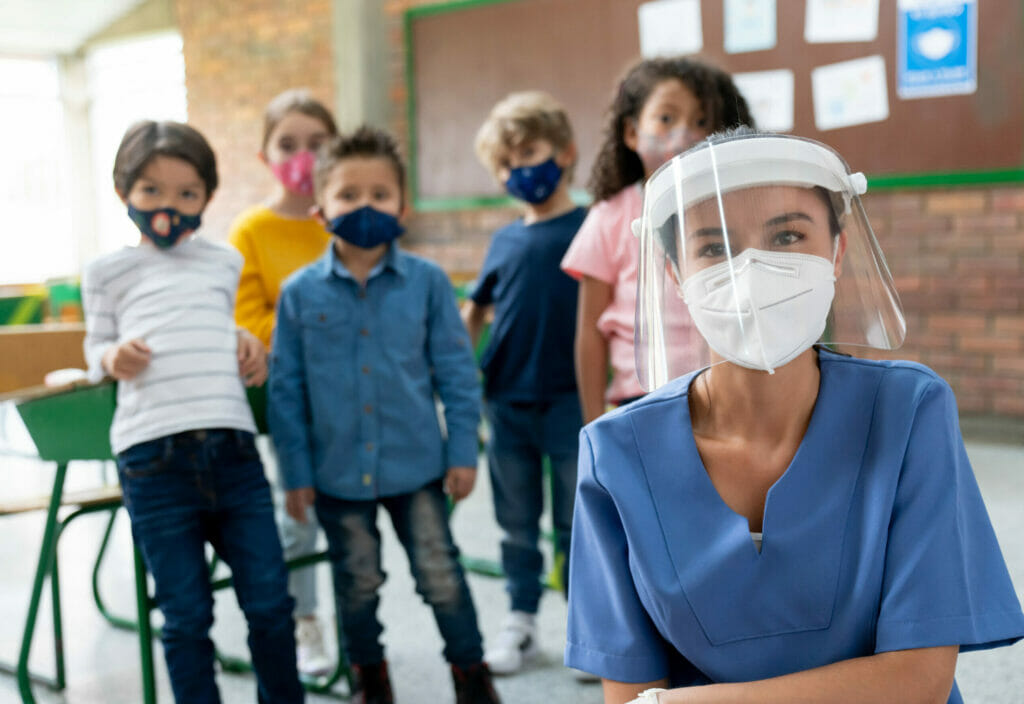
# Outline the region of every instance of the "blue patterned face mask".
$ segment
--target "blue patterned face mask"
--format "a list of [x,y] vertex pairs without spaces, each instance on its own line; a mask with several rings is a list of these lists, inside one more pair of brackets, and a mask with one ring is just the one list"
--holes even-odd
[[557,188],[562,178],[563,171],[553,157],[537,165],[512,168],[505,184],[506,189],[512,196],[532,204],[538,204],[548,200]]
[[147,237],[160,249],[166,249],[175,245],[180,238],[197,230],[200,225],[200,214],[188,215],[183,214],[173,208],[165,208],[145,211],[137,209],[129,203],[128,208],[128,215],[143,235]]
[[381,244],[389,243],[404,233],[404,229],[399,222],[396,216],[376,210],[371,206],[364,206],[358,209],[331,219],[327,224],[327,229],[333,234],[358,247],[369,249]]

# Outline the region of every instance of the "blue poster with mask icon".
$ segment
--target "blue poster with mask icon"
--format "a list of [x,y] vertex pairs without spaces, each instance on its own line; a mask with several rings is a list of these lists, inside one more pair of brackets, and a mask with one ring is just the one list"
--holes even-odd
[[974,93],[977,85],[977,0],[898,0],[897,95],[903,99]]

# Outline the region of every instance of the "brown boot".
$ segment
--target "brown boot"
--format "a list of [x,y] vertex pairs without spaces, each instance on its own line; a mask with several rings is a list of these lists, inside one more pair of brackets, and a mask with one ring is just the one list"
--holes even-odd
[[352,665],[354,684],[354,692],[350,700],[351,704],[395,704],[388,672],[386,660],[379,663],[364,665]]
[[491,673],[487,665],[483,662],[464,667],[451,666],[456,694],[456,704],[502,704],[500,699],[494,688]]

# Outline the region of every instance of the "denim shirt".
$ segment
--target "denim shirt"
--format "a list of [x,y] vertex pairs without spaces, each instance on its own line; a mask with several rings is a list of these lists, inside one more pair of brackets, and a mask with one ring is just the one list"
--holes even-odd
[[[481,391],[468,335],[460,318],[451,284],[438,265],[391,246],[361,287],[329,247],[323,257],[291,275],[282,288],[273,338],[269,387],[268,419],[285,489],[309,487],[338,498],[359,501],[411,492],[442,476],[451,467],[476,465]],[[443,406],[447,439],[443,436],[435,402],[435,392]]]

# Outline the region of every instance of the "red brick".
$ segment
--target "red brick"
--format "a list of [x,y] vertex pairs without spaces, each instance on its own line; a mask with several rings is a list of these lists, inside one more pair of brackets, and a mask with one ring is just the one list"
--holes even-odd
[[1008,188],[1004,189],[995,189],[991,192],[992,204],[992,209],[996,211],[1007,211],[1019,214],[1024,213],[1024,188]]
[[964,351],[971,351],[983,353],[1010,354],[1024,352],[1024,340],[1016,338],[999,337],[981,334],[975,335],[966,334],[957,336],[957,348]]
[[967,313],[948,313],[944,314],[929,314],[925,319],[927,328],[930,332],[947,333],[979,333],[985,331],[988,326],[988,321],[983,316]]
[[925,211],[933,214],[959,214],[971,212],[984,212],[987,198],[985,193],[977,190],[950,190],[948,191],[940,191],[928,194],[925,198]]

